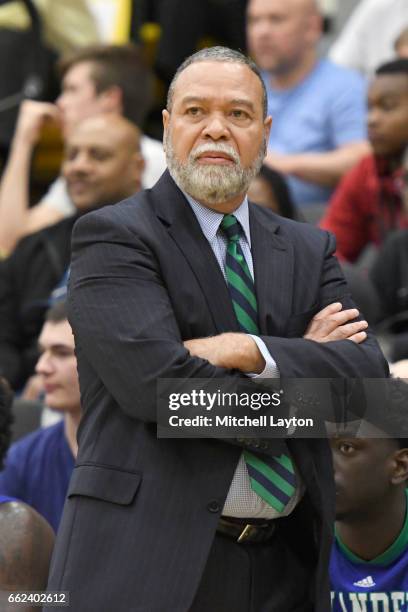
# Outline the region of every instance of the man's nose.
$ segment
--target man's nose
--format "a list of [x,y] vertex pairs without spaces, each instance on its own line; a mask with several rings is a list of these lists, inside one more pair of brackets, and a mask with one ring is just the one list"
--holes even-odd
[[210,138],[214,140],[224,139],[228,139],[230,134],[226,119],[218,114],[209,117],[203,130],[203,136],[206,138]]
[[52,370],[52,362],[48,353],[45,350],[40,356],[36,364],[35,369],[36,373],[40,375],[45,375],[49,374]]
[[65,97],[64,99],[64,94],[63,92],[59,94],[59,95],[55,100],[55,105],[60,109],[58,110],[63,111],[64,109],[65,101],[64,103]]
[[332,460],[334,477],[336,478],[338,475],[341,462],[339,455],[339,451],[334,447],[332,447]]
[[72,159],[67,161],[67,168],[71,172],[75,172],[86,173],[90,171],[92,163],[90,157],[84,152],[80,152]]
[[367,119],[367,123],[368,127],[371,127],[378,124],[380,119],[380,112],[377,108],[372,108],[368,110]]

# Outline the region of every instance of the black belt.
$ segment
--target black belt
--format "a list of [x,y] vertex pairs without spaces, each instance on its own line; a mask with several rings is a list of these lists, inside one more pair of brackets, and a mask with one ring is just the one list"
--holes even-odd
[[239,543],[250,542],[265,542],[271,539],[276,529],[276,520],[242,519],[231,517],[220,517],[217,528],[217,531],[234,539]]

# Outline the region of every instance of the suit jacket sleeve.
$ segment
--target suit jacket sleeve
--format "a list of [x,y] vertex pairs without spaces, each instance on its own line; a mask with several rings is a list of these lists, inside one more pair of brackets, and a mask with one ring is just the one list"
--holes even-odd
[[[267,347],[276,362],[281,376],[289,378],[331,378],[344,377],[357,378],[363,377],[372,378],[388,376],[388,366],[375,338],[369,329],[367,338],[361,345],[348,340],[320,343],[302,338],[304,332],[311,316],[306,319],[295,317],[295,321],[289,320],[288,328],[291,336],[299,336],[286,338],[261,336]],[[321,277],[319,300],[315,312],[336,301],[340,301],[345,309],[357,307],[350,296],[347,285],[339,264],[334,255],[336,244],[333,235],[327,232],[327,242]]]

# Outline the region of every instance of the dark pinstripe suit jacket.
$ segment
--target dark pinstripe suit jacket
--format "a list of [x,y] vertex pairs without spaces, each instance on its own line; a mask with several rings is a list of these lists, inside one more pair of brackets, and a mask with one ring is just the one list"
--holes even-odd
[[[76,342],[84,415],[79,434],[80,447],[54,555],[49,588],[70,591],[74,612],[184,612],[189,609],[201,576],[241,449],[218,440],[157,440],[155,399],[157,378],[222,377],[235,375],[197,358],[190,357],[181,341],[238,329],[226,285],[215,258],[186,200],[166,172],[156,186],[151,190],[83,217],[74,228],[69,309]],[[254,205],[250,207],[251,240],[262,336],[283,376],[384,376],[386,365],[373,337],[360,346],[347,341],[323,345],[300,339],[313,313],[328,303],[341,299],[346,307],[352,305],[338,264],[332,256],[334,241],[326,232],[287,220]],[[329,610],[327,564],[333,515],[333,490],[329,451],[324,441],[294,440],[290,446],[308,489],[306,500],[286,522],[288,539],[315,567],[315,611]]]

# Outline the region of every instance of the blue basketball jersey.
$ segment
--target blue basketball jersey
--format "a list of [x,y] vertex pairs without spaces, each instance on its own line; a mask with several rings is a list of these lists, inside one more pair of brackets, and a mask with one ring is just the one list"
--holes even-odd
[[[337,534],[331,555],[330,568],[332,610],[336,612],[408,612],[408,510],[403,528],[395,542],[382,554],[369,562],[362,560],[355,555],[346,547]],[[408,492],[407,494],[407,509],[408,507]]]
[[11,497],[6,495],[1,495],[0,493],[0,504],[5,503],[16,501],[18,501],[15,497]]

